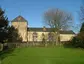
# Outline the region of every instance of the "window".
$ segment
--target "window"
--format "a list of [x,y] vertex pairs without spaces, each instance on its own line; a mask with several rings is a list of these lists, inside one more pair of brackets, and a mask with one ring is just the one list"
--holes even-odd
[[53,40],[53,36],[52,33],[48,33],[48,40],[51,41]]
[[35,32],[33,32],[33,41],[37,41],[38,34]]

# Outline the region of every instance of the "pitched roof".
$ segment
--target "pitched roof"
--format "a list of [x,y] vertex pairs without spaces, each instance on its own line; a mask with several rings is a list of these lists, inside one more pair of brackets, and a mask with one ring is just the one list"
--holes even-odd
[[[35,31],[42,32],[43,30],[43,28],[30,28],[32,27],[28,28],[28,31]],[[46,28],[46,31],[49,32],[52,30],[50,28]]]
[[69,31],[60,31],[60,34],[76,34],[71,30],[67,30]]
[[27,22],[27,20],[23,18],[23,17],[19,15],[19,16],[12,20],[12,22]]
[[[26,30],[30,31],[34,31],[39,32],[43,32],[43,28],[31,28],[31,27]],[[60,30],[60,34],[75,34],[72,30],[68,30],[66,31]],[[52,28],[46,28],[46,32],[52,32]]]

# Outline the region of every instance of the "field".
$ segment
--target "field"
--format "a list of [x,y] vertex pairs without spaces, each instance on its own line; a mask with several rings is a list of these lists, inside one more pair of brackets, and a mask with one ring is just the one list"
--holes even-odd
[[3,58],[1,62],[1,64],[84,64],[84,50],[82,49],[74,49],[70,48],[56,47],[30,47],[28,48],[18,48],[13,51],[12,52],[7,54],[3,54]]

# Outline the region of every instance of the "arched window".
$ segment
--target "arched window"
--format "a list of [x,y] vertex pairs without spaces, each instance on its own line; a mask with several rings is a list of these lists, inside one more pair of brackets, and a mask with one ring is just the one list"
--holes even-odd
[[35,32],[33,32],[33,41],[37,41],[38,34]]

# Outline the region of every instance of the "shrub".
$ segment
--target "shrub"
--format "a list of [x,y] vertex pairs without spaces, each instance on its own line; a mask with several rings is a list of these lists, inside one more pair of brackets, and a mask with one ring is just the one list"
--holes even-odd
[[70,45],[71,43],[71,46],[75,47],[79,48],[77,47],[84,48],[84,32],[80,32],[77,36],[73,37],[73,40],[72,38]]

